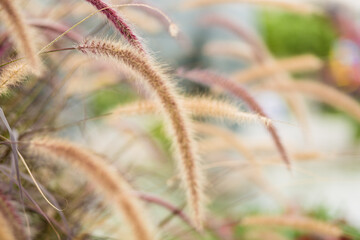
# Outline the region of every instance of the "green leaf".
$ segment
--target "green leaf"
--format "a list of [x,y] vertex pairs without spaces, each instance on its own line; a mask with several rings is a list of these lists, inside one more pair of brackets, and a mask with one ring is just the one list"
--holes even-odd
[[314,54],[322,58],[327,58],[336,39],[336,33],[329,19],[323,16],[309,15],[305,16],[291,13],[276,12],[272,11],[270,12],[263,12],[261,18],[261,26],[263,30],[263,36],[267,45],[273,54],[277,56],[282,57],[308,53]]

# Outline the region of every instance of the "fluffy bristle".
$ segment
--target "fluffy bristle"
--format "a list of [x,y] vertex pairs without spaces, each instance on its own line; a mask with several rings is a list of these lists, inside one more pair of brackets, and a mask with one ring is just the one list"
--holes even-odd
[[12,64],[5,68],[2,72],[0,76],[0,95],[4,94],[8,92],[10,87],[15,86],[21,82],[29,73],[31,70],[29,66],[28,65],[19,63],[20,64]]
[[[177,72],[179,76],[184,77],[195,82],[208,85],[213,87],[218,86],[224,89],[235,96],[243,100],[248,106],[252,110],[261,116],[266,118],[267,117],[264,111],[254,98],[248,93],[248,91],[233,81],[214,72],[205,70],[194,70],[185,72],[181,70]],[[273,124],[266,125],[268,131],[272,137],[277,148],[282,158],[287,165],[288,168],[290,168],[290,160],[288,155]]]
[[86,54],[92,55],[96,57],[104,57],[115,61],[120,65],[127,67],[130,72],[134,73],[141,82],[144,85],[153,93],[161,110],[168,121],[168,125],[174,137],[174,143],[180,160],[179,164],[182,178],[185,184],[189,204],[192,210],[194,222],[198,229],[202,229],[203,219],[204,215],[203,210],[204,200],[203,191],[203,178],[198,157],[196,153],[196,145],[191,133],[192,132],[190,122],[184,110],[180,96],[170,82],[170,79],[158,68],[154,65],[150,59],[142,54],[139,50],[135,49],[131,46],[127,46],[120,42],[116,42],[97,40],[88,40],[76,48]]
[[[184,106],[192,115],[222,119],[233,121],[241,124],[245,122],[260,122],[268,126],[271,122],[270,118],[263,117],[256,114],[244,112],[240,111],[237,107],[229,102],[211,99],[212,98],[200,97],[195,97],[193,98],[184,98],[183,101]],[[156,103],[151,101],[141,101],[137,102],[119,106],[112,111],[115,116],[118,115],[146,114],[153,113],[157,111]]]

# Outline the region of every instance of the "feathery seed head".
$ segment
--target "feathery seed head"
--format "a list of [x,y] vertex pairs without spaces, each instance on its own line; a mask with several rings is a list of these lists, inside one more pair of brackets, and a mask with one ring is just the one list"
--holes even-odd
[[[240,124],[247,122],[260,122],[267,126],[267,125],[271,124],[271,119],[255,114],[240,111],[237,106],[227,101],[217,100],[206,97],[187,97],[182,100],[185,109],[193,115],[200,116],[216,118],[222,120],[228,120],[236,122]],[[113,115],[125,115],[127,116],[137,114],[146,114],[153,113],[157,111],[156,103],[152,101],[138,101],[138,102],[122,105],[114,109],[112,112]]]
[[131,73],[134,73],[141,83],[147,87],[155,97],[156,101],[167,120],[168,127],[174,136],[174,144],[178,157],[180,170],[187,194],[187,198],[193,214],[193,220],[198,229],[202,228],[204,214],[203,213],[204,198],[203,189],[203,179],[199,159],[197,155],[196,145],[192,135],[192,129],[180,96],[170,82],[170,79],[159,68],[154,65],[149,57],[141,53],[141,51],[131,46],[127,46],[120,42],[115,42],[96,40],[89,40],[79,45],[77,49],[84,53],[99,57],[110,59],[127,67]]
[[0,75],[0,95],[4,94],[8,92],[10,87],[15,86],[21,82],[31,71],[31,67],[23,63],[15,63],[8,66],[4,69],[3,70]]
[[[183,77],[198,83],[207,85],[212,87],[214,86],[218,86],[224,89],[233,95],[243,100],[247,104],[250,109],[258,114],[263,117],[267,117],[264,111],[254,98],[248,93],[248,91],[235,82],[214,72],[206,70],[195,70],[187,71],[180,69],[177,74],[181,77]],[[281,156],[288,168],[290,168],[290,161],[287,153],[273,124],[266,125],[266,127],[272,137],[277,148]]]

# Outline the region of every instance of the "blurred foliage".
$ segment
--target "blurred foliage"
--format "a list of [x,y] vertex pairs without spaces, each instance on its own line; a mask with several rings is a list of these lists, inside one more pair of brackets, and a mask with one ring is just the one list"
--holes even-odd
[[104,89],[100,91],[95,92],[91,101],[90,105],[94,114],[97,115],[103,114],[107,112],[111,109],[120,104],[130,102],[137,99],[136,93],[134,93],[132,89],[128,86],[124,84],[118,84],[120,85],[112,86],[109,88]]
[[167,134],[164,124],[162,121],[158,121],[160,122],[156,122],[151,128],[150,131],[150,135],[159,142],[162,148],[162,149],[166,150],[168,154],[170,154],[170,150],[171,148],[172,142],[168,135]]
[[308,16],[289,13],[277,12],[266,12],[261,13],[260,19],[264,40],[271,51],[274,55],[281,57],[307,53],[312,53],[322,58],[328,57],[336,39],[336,33],[334,28],[333,28],[329,19],[323,16],[311,15]]
[[354,227],[348,225],[344,225],[342,228],[342,229],[345,233],[346,234],[352,237],[352,240],[360,240],[360,231]]
[[329,212],[329,208],[328,208],[325,206],[319,206],[315,208],[310,210],[307,214],[309,215],[307,216],[314,217],[312,218],[320,220],[325,221],[330,221],[332,220],[334,216],[332,216]]
[[246,227],[239,225],[235,227],[235,231],[234,236],[237,238],[241,238],[246,232]]
[[352,126],[353,130],[353,137],[355,141],[359,142],[360,140],[360,123],[355,119],[347,114],[344,114],[344,112],[326,104],[321,104],[321,108],[322,112],[326,114],[330,117],[332,117],[332,115],[337,115],[337,116],[341,115],[346,121],[346,122]]

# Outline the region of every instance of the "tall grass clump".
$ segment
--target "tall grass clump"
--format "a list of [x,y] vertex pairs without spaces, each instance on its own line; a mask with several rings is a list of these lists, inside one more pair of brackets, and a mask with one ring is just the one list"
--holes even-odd
[[83,173],[87,175],[89,180],[93,183],[105,194],[106,198],[111,202],[121,211],[129,226],[135,239],[140,240],[145,240],[156,239],[156,234],[147,217],[143,208],[136,197],[134,196],[128,183],[107,165],[104,159],[88,150],[77,146],[71,143],[61,140],[47,138],[39,139],[41,138],[31,140],[28,147],[30,153],[46,159],[62,160],[74,166],[75,169],[79,168]]
[[[352,191],[340,191],[327,207],[307,209],[302,203],[312,194],[320,189],[325,194],[317,194],[316,199],[322,203],[340,182],[338,177],[356,170],[358,151],[356,129],[346,127],[347,122],[329,115],[324,118],[318,108],[312,108],[313,101],[305,101],[307,96],[341,110],[360,121],[360,107],[358,101],[360,71],[356,67],[356,47],[360,43],[355,21],[337,8],[325,9],[323,5],[285,0],[189,0],[179,3],[175,1],[159,1],[154,4],[142,1],[88,0],[74,1],[66,0],[52,1],[0,0],[0,240],[93,240],[97,239],[170,240],[200,239],[213,240],[253,240],[358,239],[360,231],[350,226],[356,214],[347,219],[334,210],[336,201],[352,208],[352,202],[345,197]],[[327,47],[333,54],[319,57],[314,48],[298,52],[296,46],[281,58],[260,34],[264,29],[255,27],[259,16],[265,13],[296,12],[290,15],[308,19],[308,26],[316,18],[324,19],[339,35],[338,43]],[[270,34],[281,34],[283,27],[291,26],[291,34],[277,43],[283,46],[296,41],[298,34],[309,46],[317,43],[300,29],[295,17],[288,17],[286,22],[277,21]],[[330,82],[347,86],[352,95],[325,84]],[[169,68],[162,67],[156,59],[169,64]],[[233,14],[238,14],[234,19],[227,17]],[[360,180],[352,177],[351,182]],[[308,106],[313,110],[309,115]]]

